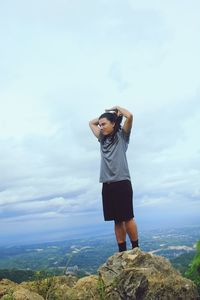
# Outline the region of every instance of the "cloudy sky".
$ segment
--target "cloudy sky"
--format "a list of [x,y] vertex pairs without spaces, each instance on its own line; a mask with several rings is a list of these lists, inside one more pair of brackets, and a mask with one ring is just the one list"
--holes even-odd
[[134,124],[129,148],[127,153],[134,191],[134,209],[140,232],[147,227],[194,225],[200,225],[200,141],[199,137],[200,119],[200,35],[199,0],[188,1],[172,0],[167,1],[145,0],[73,0],[42,0],[28,1],[1,0],[0,5],[0,150],[0,244],[9,243],[35,241],[45,241],[70,237],[80,234],[85,237],[93,230],[100,228],[101,234],[111,230],[112,224],[103,222],[101,199],[101,185],[98,181],[100,160],[99,145],[88,126],[88,121],[98,116],[107,108],[118,104],[134,113]]

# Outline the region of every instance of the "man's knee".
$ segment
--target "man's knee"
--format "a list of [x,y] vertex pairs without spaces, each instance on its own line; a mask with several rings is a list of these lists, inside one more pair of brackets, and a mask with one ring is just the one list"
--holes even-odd
[[124,220],[125,224],[131,223],[129,222],[134,222],[134,220],[135,219],[131,218],[129,219],[125,221]]
[[115,230],[116,230],[122,231],[123,229],[123,231],[127,229],[125,229],[126,227],[124,221],[116,221],[114,222],[115,226]]

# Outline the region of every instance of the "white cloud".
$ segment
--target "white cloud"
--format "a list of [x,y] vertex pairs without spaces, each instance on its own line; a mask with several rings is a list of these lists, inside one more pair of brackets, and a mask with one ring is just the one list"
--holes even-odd
[[[30,3],[21,0],[16,3],[5,2],[0,4],[0,32],[2,36],[2,46],[0,50],[1,79],[0,88],[1,107],[0,115],[0,212],[4,222],[9,219],[10,224],[17,229],[21,228],[20,222],[30,219],[31,224],[46,219],[46,230],[54,230],[49,221],[53,216],[57,221],[56,229],[63,228],[69,223],[73,226],[82,226],[81,220],[87,223],[83,215],[91,214],[102,217],[101,204],[101,187],[98,183],[100,159],[98,142],[89,130],[88,121],[100,115],[105,108],[118,104],[125,107],[134,113],[134,127],[128,153],[129,163],[133,181],[136,207],[147,214],[150,206],[152,210],[158,206],[163,214],[163,207],[173,203],[179,209],[183,202],[184,210],[199,211],[199,167],[200,143],[198,137],[200,116],[199,97],[200,84],[199,77],[200,64],[199,55],[200,41],[199,37],[200,23],[198,15],[199,7],[198,1],[188,2],[170,1],[163,3],[156,1],[96,1],[48,1]],[[78,224],[73,215],[82,214]]]

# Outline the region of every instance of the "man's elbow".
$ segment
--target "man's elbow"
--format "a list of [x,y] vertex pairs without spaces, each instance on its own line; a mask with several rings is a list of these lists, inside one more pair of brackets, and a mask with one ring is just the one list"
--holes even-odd
[[133,114],[131,113],[129,113],[127,117],[129,120],[133,120]]
[[94,124],[94,120],[91,120],[88,122],[89,124],[90,125]]

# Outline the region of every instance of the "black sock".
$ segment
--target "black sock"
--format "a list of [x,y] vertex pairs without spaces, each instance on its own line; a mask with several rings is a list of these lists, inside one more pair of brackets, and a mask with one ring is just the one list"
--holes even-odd
[[132,246],[132,250],[133,249],[137,247],[139,247],[138,240],[134,241],[131,241]]
[[126,241],[122,243],[118,243],[119,251],[120,252],[128,250],[127,249],[126,245]]

